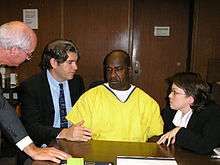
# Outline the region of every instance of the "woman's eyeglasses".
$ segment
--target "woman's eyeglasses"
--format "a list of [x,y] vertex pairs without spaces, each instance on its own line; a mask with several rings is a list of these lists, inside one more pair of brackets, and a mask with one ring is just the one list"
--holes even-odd
[[187,95],[185,93],[181,93],[174,90],[171,90],[170,93],[172,93],[174,96],[179,95]]

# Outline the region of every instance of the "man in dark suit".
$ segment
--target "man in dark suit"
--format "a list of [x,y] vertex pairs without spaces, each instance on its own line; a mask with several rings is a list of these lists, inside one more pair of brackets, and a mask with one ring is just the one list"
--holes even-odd
[[[22,120],[25,126],[27,131],[33,140],[40,146],[50,143],[51,140],[57,138],[64,138],[68,140],[77,141],[86,141],[91,139],[91,134],[90,130],[82,126],[83,122],[81,122],[73,126],[69,122],[67,125],[67,120],[62,118],[61,106],[59,103],[60,89],[59,85],[62,84],[63,85],[65,100],[65,115],[69,112],[73,105],[84,91],[84,85],[82,80],[79,75],[75,75],[77,69],[77,64],[79,57],[79,50],[73,42],[66,40],[55,40],[50,43],[45,47],[42,58],[41,64],[42,72],[38,74],[23,82],[20,87],[21,111]],[[66,121],[66,126],[63,126],[63,119],[65,123]]]
[[[35,33],[28,26],[21,22],[17,21],[13,21],[8,23],[7,23],[0,26],[0,64],[11,66],[17,66],[26,60],[30,60],[31,56],[30,56],[35,49],[37,42],[37,38]],[[28,135],[20,121],[17,117],[15,111],[7,102],[1,94],[0,96],[0,124],[1,130],[3,130],[5,134],[7,134],[10,139],[17,145],[19,149],[23,151],[34,159],[37,160],[50,160],[59,163],[61,159],[66,159],[71,156],[67,154],[54,148],[39,148],[35,146],[33,142]]]

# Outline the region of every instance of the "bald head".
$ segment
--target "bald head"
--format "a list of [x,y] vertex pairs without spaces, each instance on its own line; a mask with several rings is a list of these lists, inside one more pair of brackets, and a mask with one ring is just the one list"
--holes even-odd
[[37,39],[36,35],[33,30],[24,23],[23,22],[15,21],[11,21],[13,22],[6,23],[0,26],[0,64],[3,64],[11,66],[17,66],[21,63],[26,59],[30,59],[30,55],[35,49],[37,43]]
[[104,60],[104,66],[106,66],[109,60],[117,61],[118,60],[120,61],[125,65],[129,67],[130,67],[130,57],[128,53],[122,50],[114,50],[112,51],[108,54],[106,56]]
[[[0,26],[0,47],[7,49],[9,49],[13,47],[21,48],[23,50],[27,51],[32,51],[35,49],[37,41],[36,35],[31,28],[26,25],[25,23],[17,21],[14,21],[7,23]],[[30,50],[31,49],[33,50]]]
[[119,90],[125,90],[129,89],[130,85],[130,76],[131,70],[130,63],[130,59],[129,54],[122,50],[114,50],[107,55],[104,60],[104,64],[106,76],[107,82],[108,80],[109,85],[112,89]]

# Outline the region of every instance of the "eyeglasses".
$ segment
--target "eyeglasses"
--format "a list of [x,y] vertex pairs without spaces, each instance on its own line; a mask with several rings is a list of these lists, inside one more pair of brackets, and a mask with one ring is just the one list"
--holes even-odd
[[27,61],[31,60],[33,53],[34,52],[28,52],[24,50],[23,51],[25,52],[26,56],[26,60],[29,60]]
[[31,60],[33,53],[34,52],[29,52],[26,50],[22,48],[18,47],[18,49],[25,53],[26,57],[27,62],[28,61]]
[[170,94],[171,92],[174,96],[179,95],[187,95],[185,93],[181,93],[174,90],[171,90]]

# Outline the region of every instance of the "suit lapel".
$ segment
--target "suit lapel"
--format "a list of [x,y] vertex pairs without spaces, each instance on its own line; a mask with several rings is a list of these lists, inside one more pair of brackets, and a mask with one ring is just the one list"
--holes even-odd
[[193,126],[194,126],[198,119],[198,112],[194,111],[193,111],[192,115],[188,123],[187,128],[193,128]]
[[71,105],[73,106],[74,99],[75,93],[73,92],[75,92],[73,83],[71,82],[74,80],[68,80],[68,84],[70,93],[71,101]]
[[44,95],[46,99],[45,100],[45,105],[49,106],[48,107],[50,119],[50,124],[53,125],[54,115],[55,113],[54,106],[52,98],[52,95],[50,89],[49,83],[48,81],[46,72],[43,72],[42,77],[41,75],[42,81],[42,89],[41,89],[43,92],[43,97]]

